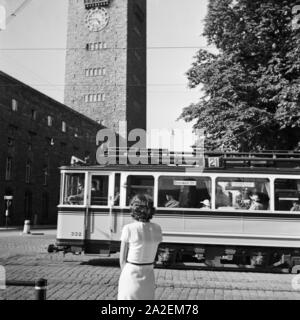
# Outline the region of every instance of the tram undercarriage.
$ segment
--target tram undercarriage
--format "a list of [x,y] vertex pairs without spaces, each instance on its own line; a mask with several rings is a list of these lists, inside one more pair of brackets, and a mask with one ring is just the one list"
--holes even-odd
[[258,269],[288,272],[295,273],[300,273],[300,249],[291,249],[255,247],[231,247],[207,245],[206,246],[190,245],[179,246],[172,244],[167,245],[163,245],[159,248],[158,257],[158,264],[165,266],[171,266],[189,263],[199,264],[199,267],[218,268],[223,268]]
[[[192,267],[204,269],[208,268],[237,269],[249,270],[292,273],[295,274],[300,273],[300,249],[296,248],[254,247],[238,246],[233,246],[227,247],[225,246],[180,244],[182,245],[171,243],[162,243],[159,247],[155,263],[157,267],[171,268],[174,267]],[[67,245],[58,245],[60,246],[51,245],[47,248],[49,253],[61,251],[68,253],[79,254],[83,253],[88,254],[98,254],[102,256],[109,256],[118,252],[120,244],[116,241],[93,244],[94,243],[90,243],[85,246]]]

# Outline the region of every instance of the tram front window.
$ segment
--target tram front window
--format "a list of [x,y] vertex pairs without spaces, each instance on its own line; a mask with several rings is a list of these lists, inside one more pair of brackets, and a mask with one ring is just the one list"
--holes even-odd
[[198,208],[202,210],[207,210],[211,209],[210,203],[211,197],[211,182],[210,178],[206,177],[193,177],[171,176],[160,176],[158,182],[158,207],[173,208]]
[[275,182],[275,210],[278,211],[291,211],[300,212],[300,180],[294,179],[276,179]]
[[268,179],[258,178],[217,178],[216,183],[216,208],[226,210],[230,209],[253,210],[269,210],[270,190],[270,183]]
[[84,203],[84,189],[85,175],[82,173],[69,173],[65,175],[65,182],[64,191],[63,204],[74,205],[83,205]]
[[147,195],[153,199],[154,180],[154,176],[135,176],[131,175],[127,177],[127,190],[126,205],[129,206],[131,201],[135,195],[140,194],[142,194]]
[[96,176],[92,176],[91,187],[91,205],[102,206],[107,206],[108,204],[108,185],[109,177],[104,175],[105,176],[98,176],[94,175]]

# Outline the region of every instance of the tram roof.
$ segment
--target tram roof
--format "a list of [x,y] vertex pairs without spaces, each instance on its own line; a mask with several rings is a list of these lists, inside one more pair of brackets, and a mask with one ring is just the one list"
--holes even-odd
[[260,167],[248,167],[210,168],[200,168],[189,166],[174,166],[142,165],[102,165],[82,166],[75,165],[71,166],[64,166],[60,167],[61,170],[72,171],[82,171],[95,172],[100,171],[123,172],[156,172],[189,172],[190,174],[203,172],[210,173],[253,173],[262,174],[266,173],[271,174],[300,174],[300,168],[288,168]]
[[[219,151],[207,152],[196,150],[188,153],[184,152],[170,152],[165,149],[139,149],[141,150],[118,148],[108,148],[103,155],[106,164],[100,165],[87,165],[82,162],[71,166],[65,166],[61,167],[62,170],[99,171],[134,171],[139,172],[143,171],[148,172],[222,172],[267,173],[277,173],[294,174],[300,172],[300,152],[288,151],[273,151],[253,152],[249,153],[243,152],[225,152]],[[132,159],[139,160],[140,164],[132,164]]]

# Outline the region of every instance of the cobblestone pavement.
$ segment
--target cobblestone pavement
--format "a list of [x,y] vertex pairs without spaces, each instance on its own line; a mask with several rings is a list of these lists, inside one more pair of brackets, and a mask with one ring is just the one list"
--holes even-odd
[[[62,253],[48,254],[46,250],[47,246],[55,241],[55,233],[48,230],[42,234],[36,231],[34,235],[22,235],[16,232],[0,232],[0,265],[5,266],[7,280],[35,280],[44,276],[48,281],[47,299],[52,300],[115,300],[117,295],[117,285],[120,272],[117,256],[100,258],[96,256],[76,256],[68,254],[64,257]],[[245,272],[194,270],[155,269],[156,283],[156,300],[212,300],[287,299],[300,299],[300,291],[293,290],[291,282],[294,275]],[[0,300],[34,299],[34,289],[27,287],[8,287],[4,290],[0,290]]]

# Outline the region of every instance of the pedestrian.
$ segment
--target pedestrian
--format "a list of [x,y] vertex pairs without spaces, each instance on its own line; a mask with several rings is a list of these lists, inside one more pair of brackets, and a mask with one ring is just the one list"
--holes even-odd
[[132,217],[135,221],[124,226],[122,231],[121,238],[120,260],[121,272],[118,288],[118,300],[153,300],[155,296],[154,262],[158,246],[162,239],[162,233],[160,225],[150,222],[155,210],[151,198],[143,194],[137,194],[132,200],[130,204]]

